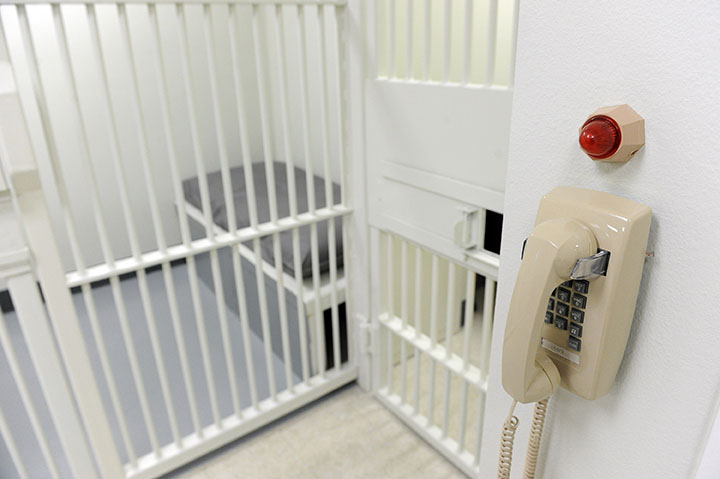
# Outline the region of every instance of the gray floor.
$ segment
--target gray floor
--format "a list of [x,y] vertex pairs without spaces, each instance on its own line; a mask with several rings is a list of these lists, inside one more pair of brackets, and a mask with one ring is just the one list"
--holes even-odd
[[369,393],[363,392],[357,385],[349,385],[289,416],[167,475],[164,479],[382,479],[460,479],[466,477],[424,441],[405,426]]
[[[110,285],[104,285],[92,289],[100,320],[103,336],[136,455],[140,456],[151,451],[151,447],[120,326]],[[121,288],[151,412],[160,444],[169,444],[172,438],[167,409],[164,403],[136,277],[121,281]],[[192,433],[193,426],[181,371],[162,271],[148,273],[148,284],[172,397],[181,434]],[[31,477],[48,478],[49,472],[41,454],[4,355],[0,355],[0,407],[6,416]],[[175,265],[172,270],[192,373],[193,383],[201,424],[207,425],[213,422],[207,383],[205,379],[186,265]],[[232,413],[231,395],[223,351],[216,299],[212,291],[199,281],[216,392],[221,417]],[[30,392],[35,401],[43,428],[48,434],[51,450],[59,451],[59,443],[46,407],[42,402],[39,385],[31,370],[30,361],[15,314],[9,312],[5,317],[19,361],[23,365]],[[127,461],[128,455],[122,444],[117,418],[113,411],[91,330],[82,294],[76,293],[73,298],[87,342],[90,356],[122,458]],[[247,384],[247,370],[242,345],[242,336],[239,320],[233,311],[227,310],[230,333],[233,340],[233,356],[241,403],[244,407],[251,405]],[[251,333],[252,351],[260,399],[270,396],[262,340]],[[17,475],[5,445],[0,440],[0,478],[13,478]],[[274,354],[273,363],[278,390],[285,389],[283,361]],[[55,455],[62,477],[70,477],[68,466],[60,453]]]

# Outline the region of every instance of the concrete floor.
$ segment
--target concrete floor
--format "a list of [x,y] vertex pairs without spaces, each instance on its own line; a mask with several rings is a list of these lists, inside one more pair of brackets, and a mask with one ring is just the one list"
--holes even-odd
[[283,478],[304,479],[328,478],[337,479],[368,478],[399,479],[426,478],[437,479],[466,477],[445,460],[426,443],[407,428],[369,394],[353,384],[331,394],[299,411],[225,447],[167,476],[174,479],[212,479],[216,478],[259,479]]

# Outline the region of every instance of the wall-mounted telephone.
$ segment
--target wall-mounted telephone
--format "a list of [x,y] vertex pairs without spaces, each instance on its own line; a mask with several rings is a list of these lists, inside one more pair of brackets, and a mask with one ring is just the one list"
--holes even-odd
[[[651,215],[650,207],[606,193],[570,187],[559,187],[542,198],[534,230],[524,244],[521,264],[509,308],[504,339],[502,362],[502,382],[505,389],[514,399],[513,408],[517,402],[537,402],[526,464],[525,477],[533,477],[547,401],[550,395],[560,386],[587,399],[594,399],[609,392],[623,356],[633,318],[646,251]],[[518,423],[512,409],[505,424],[498,477],[509,477],[512,441]]]

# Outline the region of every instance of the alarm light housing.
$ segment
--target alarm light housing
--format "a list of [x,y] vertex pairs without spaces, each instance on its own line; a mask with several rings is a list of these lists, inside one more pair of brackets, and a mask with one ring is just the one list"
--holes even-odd
[[579,129],[579,141],[581,148],[592,160],[605,162],[622,163],[629,161],[645,143],[644,119],[627,104],[599,108],[590,115]]

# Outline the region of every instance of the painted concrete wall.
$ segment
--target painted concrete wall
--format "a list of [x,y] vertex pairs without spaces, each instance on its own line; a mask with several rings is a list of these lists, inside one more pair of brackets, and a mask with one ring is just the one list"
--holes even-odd
[[[539,478],[693,478],[714,416],[720,387],[720,330],[718,326],[718,259],[714,249],[720,238],[720,137],[714,133],[720,118],[717,89],[720,84],[720,5],[714,2],[546,2],[528,0],[521,3],[515,95],[506,197],[502,257],[496,314],[481,477],[495,477],[501,427],[511,402],[501,385],[501,353],[506,314],[520,260],[521,241],[530,233],[541,196],[557,185],[573,185],[611,192],[651,205],[654,214],[649,247],[656,255],[646,263],[636,314],[628,346],[615,386],[608,395],[591,403],[560,389],[552,399],[539,464]],[[622,166],[592,163],[577,147],[577,128],[597,106],[628,103],[646,118],[647,144],[631,162]],[[530,405],[521,407],[513,477],[521,477],[531,413]]]

